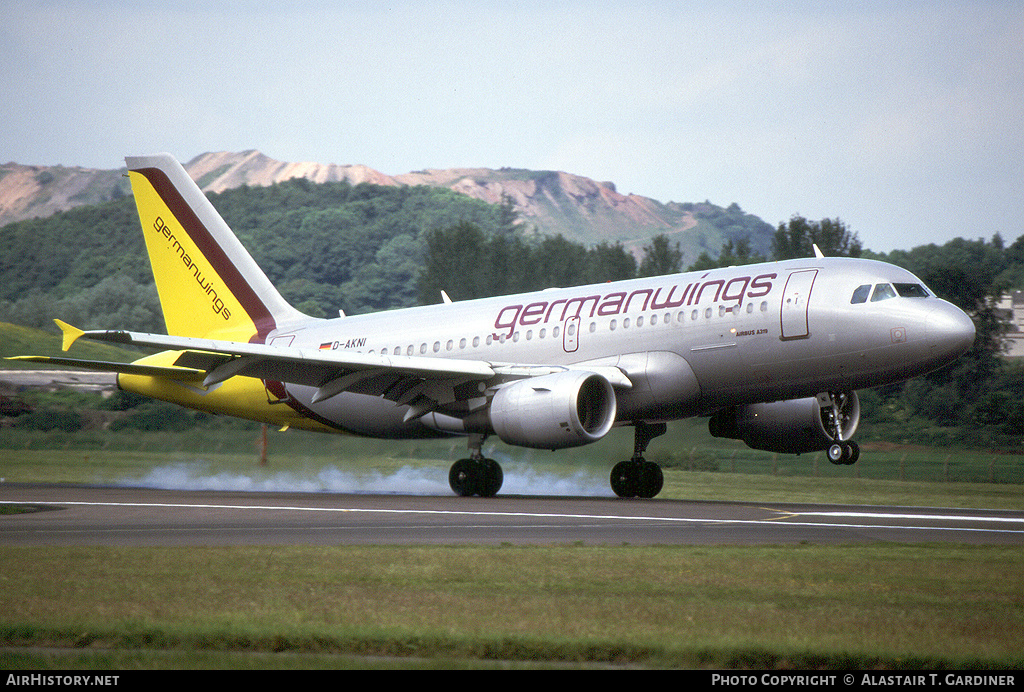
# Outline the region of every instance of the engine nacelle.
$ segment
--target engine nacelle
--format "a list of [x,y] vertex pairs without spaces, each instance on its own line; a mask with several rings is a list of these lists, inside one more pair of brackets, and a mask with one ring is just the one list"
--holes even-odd
[[709,430],[712,436],[743,440],[750,448],[766,451],[797,454],[826,449],[835,442],[835,415],[838,410],[842,441],[849,440],[856,430],[859,421],[860,407],[856,391],[840,393],[823,393],[815,397],[730,407],[714,414],[709,421]]
[[572,370],[514,382],[498,390],[491,402],[489,412],[491,426],[500,439],[509,444],[534,448],[555,449],[579,446],[597,441],[606,435],[614,424],[617,406],[613,388],[607,378],[592,372]]

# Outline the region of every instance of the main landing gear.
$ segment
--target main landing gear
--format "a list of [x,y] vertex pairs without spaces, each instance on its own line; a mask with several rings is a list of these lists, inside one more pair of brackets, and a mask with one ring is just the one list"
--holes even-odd
[[[635,423],[634,452],[632,459],[615,464],[610,479],[612,490],[620,497],[654,498],[662,489],[664,484],[663,472],[658,464],[646,460],[643,456],[651,440],[666,433],[668,426],[664,423],[646,423],[642,421]],[[468,444],[470,454],[469,458],[457,460],[452,466],[449,473],[449,484],[456,495],[490,497],[498,494],[503,482],[503,473],[499,463],[484,457],[481,450],[485,435],[471,433]]]
[[503,484],[503,473],[499,464],[493,460],[484,458],[481,449],[485,436],[481,434],[470,434],[468,445],[470,452],[470,458],[457,460],[452,466],[449,473],[449,482],[452,489],[458,496],[472,496],[491,497],[497,494]]
[[658,464],[645,460],[643,456],[650,441],[666,432],[668,426],[664,423],[646,423],[642,421],[635,423],[634,453],[631,460],[620,462],[613,467],[610,478],[611,486],[616,495],[623,497],[653,498],[660,492],[664,484],[663,472]]

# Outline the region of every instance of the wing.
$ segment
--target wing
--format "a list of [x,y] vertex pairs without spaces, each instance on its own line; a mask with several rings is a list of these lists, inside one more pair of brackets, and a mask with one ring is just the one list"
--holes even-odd
[[598,372],[619,389],[633,386],[621,369],[607,366],[573,366],[500,363],[472,360],[327,351],[199,338],[161,335],[126,331],[84,331],[55,319],[64,334],[63,349],[67,351],[78,338],[179,352],[171,365],[149,365],[141,363],[117,363],[24,355],[17,359],[117,372],[155,376],[196,383],[208,388],[235,376],[242,376],[315,387],[312,403],[321,402],[345,391],[382,397],[410,407],[406,420],[481,396],[482,392],[521,379],[574,369]]

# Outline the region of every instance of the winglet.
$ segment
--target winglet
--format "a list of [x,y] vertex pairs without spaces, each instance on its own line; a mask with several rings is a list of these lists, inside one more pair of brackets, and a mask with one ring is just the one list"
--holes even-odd
[[823,254],[816,244],[813,244],[813,248],[815,255],[816,258],[824,258]]
[[68,351],[75,341],[85,333],[84,331],[77,328],[58,319],[53,320],[63,333],[62,351]]

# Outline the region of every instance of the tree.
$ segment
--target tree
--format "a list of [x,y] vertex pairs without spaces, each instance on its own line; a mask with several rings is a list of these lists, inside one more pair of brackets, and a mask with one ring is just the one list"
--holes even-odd
[[428,234],[426,254],[423,269],[418,280],[419,295],[421,304],[439,303],[442,289],[457,301],[488,296],[487,276],[482,276],[481,268],[490,267],[488,240],[479,226],[468,222],[462,222],[446,229],[436,229]]
[[687,269],[691,271],[704,271],[716,268],[743,265],[766,261],[763,256],[752,252],[749,237],[741,237],[734,241],[730,240],[724,243],[717,259],[713,259],[707,251],[702,252],[694,263]]
[[674,247],[670,243],[667,236],[663,234],[653,237],[650,245],[644,247],[644,256],[640,263],[638,275],[644,277],[657,276],[681,272],[682,253],[677,242]]
[[427,237],[425,257],[417,284],[421,304],[437,303],[440,299],[440,290],[445,290],[453,300],[461,300],[624,279],[636,278],[636,261],[620,244],[610,245],[603,243],[591,249],[566,239],[561,235],[527,239],[517,234],[500,231],[489,235],[476,225],[466,221],[453,226],[432,231]]
[[612,245],[602,243],[588,250],[586,265],[581,282],[586,284],[629,279],[637,277],[637,266],[636,259],[619,243]]
[[1024,290],[1024,235],[1021,235],[1018,239],[1005,250],[1005,258],[1007,267],[1001,275],[1000,280],[1005,287],[1009,290]]
[[775,260],[791,259],[814,256],[814,245],[818,247],[825,256],[841,256],[858,257],[862,254],[863,248],[857,236],[842,221],[825,218],[819,222],[810,220],[798,215],[793,215],[788,224],[780,223],[773,240],[773,252]]

